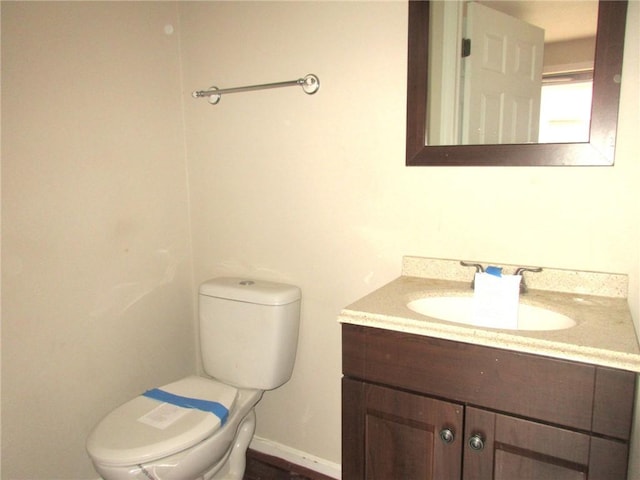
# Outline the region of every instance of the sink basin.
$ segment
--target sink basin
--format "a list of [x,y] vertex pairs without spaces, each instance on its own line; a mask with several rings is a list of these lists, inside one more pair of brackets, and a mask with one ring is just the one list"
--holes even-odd
[[[478,326],[473,317],[473,297],[444,296],[442,297],[427,297],[412,301],[407,304],[408,308],[417,313],[433,318],[446,321]],[[576,325],[575,321],[567,316],[544,308],[520,303],[518,307],[518,325],[516,330],[558,330],[570,328]],[[491,328],[503,328],[498,325],[484,324],[480,325]]]

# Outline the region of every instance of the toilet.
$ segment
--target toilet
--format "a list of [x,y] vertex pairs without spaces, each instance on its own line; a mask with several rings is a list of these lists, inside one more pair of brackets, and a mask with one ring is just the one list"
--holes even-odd
[[86,444],[87,451],[96,470],[104,480],[208,480],[215,479],[242,480],[245,468],[245,454],[255,430],[256,418],[254,408],[266,390],[278,388],[291,378],[296,354],[299,325],[301,292],[298,287],[279,283],[239,278],[223,277],[204,282],[199,288],[199,329],[203,371],[211,377],[191,376],[145,392],[117,408],[102,419],[89,435]]

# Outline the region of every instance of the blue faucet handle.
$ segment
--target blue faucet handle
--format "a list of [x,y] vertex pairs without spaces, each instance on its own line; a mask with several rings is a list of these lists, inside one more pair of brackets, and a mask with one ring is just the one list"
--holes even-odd
[[497,277],[501,277],[502,275],[502,267],[492,266],[488,266],[485,271],[486,271],[486,273],[493,275]]

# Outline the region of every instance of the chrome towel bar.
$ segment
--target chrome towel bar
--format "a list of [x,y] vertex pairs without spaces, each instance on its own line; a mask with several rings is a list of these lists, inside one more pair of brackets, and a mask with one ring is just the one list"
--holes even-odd
[[194,91],[192,94],[193,98],[208,97],[208,102],[214,105],[219,102],[223,94],[236,93],[250,91],[284,87],[293,86],[301,86],[304,92],[310,95],[318,91],[320,84],[318,77],[313,74],[309,74],[304,77],[296,80],[265,84],[249,86],[221,89],[213,85],[209,90]]

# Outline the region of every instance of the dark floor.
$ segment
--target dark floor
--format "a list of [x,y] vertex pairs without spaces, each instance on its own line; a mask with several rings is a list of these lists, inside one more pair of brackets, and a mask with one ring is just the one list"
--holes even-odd
[[278,458],[270,456],[251,450],[247,451],[247,461],[244,480],[334,480],[329,477],[299,466]]

